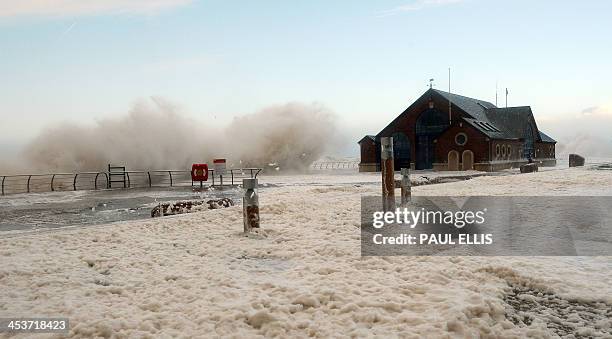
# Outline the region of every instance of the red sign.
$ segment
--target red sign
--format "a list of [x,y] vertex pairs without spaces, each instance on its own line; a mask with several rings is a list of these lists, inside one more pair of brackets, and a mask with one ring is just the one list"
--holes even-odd
[[208,179],[208,165],[206,164],[193,164],[192,166],[191,175],[192,181],[207,181]]

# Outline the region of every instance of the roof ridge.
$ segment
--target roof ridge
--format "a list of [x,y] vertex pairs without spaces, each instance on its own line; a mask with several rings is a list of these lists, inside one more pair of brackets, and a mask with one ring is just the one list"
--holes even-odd
[[493,110],[498,109],[503,110],[503,109],[520,108],[527,108],[531,109],[531,106],[527,105],[522,105],[524,106],[519,106],[501,107],[496,107],[486,109],[488,110]]
[[482,102],[490,104],[496,107],[494,108],[497,108],[498,107],[488,101],[471,97],[466,96],[464,95],[448,92],[437,89],[433,89],[432,87],[432,90],[440,93],[447,94],[464,98],[472,100],[479,102]]

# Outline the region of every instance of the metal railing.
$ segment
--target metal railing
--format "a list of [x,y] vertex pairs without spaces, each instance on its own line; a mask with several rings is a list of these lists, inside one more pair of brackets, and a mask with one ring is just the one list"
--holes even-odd
[[[212,182],[211,185],[215,187],[215,175],[219,181],[222,187],[224,178],[230,180],[230,184],[233,186],[238,184],[242,184],[242,179],[247,178],[257,178],[257,176],[262,170],[262,168],[240,168],[236,169],[228,169],[221,173],[215,174],[215,169],[209,169],[209,178]],[[227,174],[229,171],[229,178],[228,178]],[[248,172],[249,176],[246,176]],[[236,180],[239,183],[235,183]]]
[[[87,190],[110,189],[109,172],[80,172],[78,173],[21,174],[15,175],[4,175],[0,176],[1,195],[23,193]],[[127,183],[126,188],[161,187],[194,186],[195,183],[191,180],[191,172],[187,170],[154,170],[150,171],[125,171]],[[224,185],[235,185],[240,184],[243,178],[256,178],[262,168],[239,168],[237,169],[228,169],[221,174],[209,169],[209,186]]]
[[317,162],[313,163],[310,167],[314,170],[337,169],[355,169],[359,167],[359,162],[355,161],[330,161],[326,162]]
[[7,175],[1,176],[1,195],[16,193],[47,192],[86,189],[108,188],[108,174],[105,172],[80,172],[78,173],[61,173],[39,174],[29,174]]

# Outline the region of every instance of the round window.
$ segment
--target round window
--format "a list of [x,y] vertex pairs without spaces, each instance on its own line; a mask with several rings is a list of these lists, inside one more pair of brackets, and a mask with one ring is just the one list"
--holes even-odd
[[504,144],[502,147],[502,156],[504,156],[505,158],[506,152],[506,147]]
[[496,155],[499,156],[500,154],[500,145],[496,145]]
[[464,133],[458,133],[455,137],[455,141],[457,145],[462,146],[466,144],[467,142],[467,135]]

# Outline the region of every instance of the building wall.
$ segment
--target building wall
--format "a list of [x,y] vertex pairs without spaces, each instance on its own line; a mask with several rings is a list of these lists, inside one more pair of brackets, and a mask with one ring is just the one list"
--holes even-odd
[[518,161],[522,159],[523,151],[523,142],[518,140],[493,140],[491,144],[491,149],[492,161]]
[[379,171],[380,167],[379,163],[377,159],[377,146],[375,141],[369,138],[365,138],[359,143],[360,147],[361,158],[359,165],[359,172],[372,172]]
[[376,145],[374,141],[374,140],[368,138],[366,139],[365,139],[360,143],[361,163],[377,163],[376,154]]
[[[442,133],[435,143],[435,163],[447,163],[448,157],[448,153],[452,150],[458,151],[460,160],[464,150],[471,150],[474,154],[474,163],[489,161],[489,141],[487,137],[465,122],[457,122],[443,133]],[[464,133],[467,137],[467,141],[465,145],[461,146],[455,142],[455,137],[460,133]]]
[[535,158],[538,159],[554,159],[555,157],[555,145],[556,144],[552,143],[537,142],[536,144],[535,142]]
[[[448,115],[448,101],[432,95],[433,96],[424,96],[415,102],[405,111],[400,115],[379,133],[379,136],[391,137],[392,134],[400,132],[405,134],[410,141],[411,155],[412,161],[414,162],[416,158],[416,121],[422,113],[428,110],[430,101],[432,102],[435,109]],[[451,110],[453,122],[459,120],[461,116],[460,109],[453,105]]]

